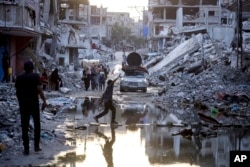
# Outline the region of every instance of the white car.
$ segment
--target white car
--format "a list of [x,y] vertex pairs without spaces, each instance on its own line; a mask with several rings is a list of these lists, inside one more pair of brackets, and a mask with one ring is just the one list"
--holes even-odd
[[145,72],[125,72],[124,77],[123,75],[120,81],[120,92],[129,91],[135,91],[140,90],[144,92],[147,92],[148,82]]

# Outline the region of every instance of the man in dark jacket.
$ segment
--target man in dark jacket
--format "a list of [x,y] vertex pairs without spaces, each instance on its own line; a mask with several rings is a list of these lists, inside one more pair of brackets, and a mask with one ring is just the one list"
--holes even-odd
[[55,87],[54,89],[57,91],[58,91],[61,83],[62,83],[62,79],[60,77],[58,73],[58,69],[57,68],[52,72],[50,77],[52,77],[50,79],[52,84],[56,86]]
[[46,105],[46,100],[41,87],[41,80],[39,74],[35,73],[33,73],[33,69],[34,67],[33,62],[27,60],[24,64],[24,68],[25,72],[17,77],[15,85],[16,89],[16,94],[19,104],[21,118],[22,132],[22,137],[24,149],[24,155],[28,155],[29,153],[29,136],[28,134],[30,118],[32,116],[34,123],[34,149],[36,152],[41,151],[39,144],[40,142],[40,128],[41,130],[40,121],[39,96],[43,101],[42,107],[43,106],[44,108],[47,104]]
[[98,122],[98,119],[103,116],[107,114],[110,108],[111,112],[112,110],[111,124],[117,124],[117,122],[115,120],[116,114],[116,110],[113,104],[113,97],[112,99],[113,94],[113,90],[114,84],[118,79],[119,77],[120,79],[120,74],[118,78],[117,76],[117,78],[113,80],[109,80],[107,81],[107,85],[106,89],[103,94],[101,98],[101,99],[100,103],[104,102],[104,111],[94,117],[95,121]]

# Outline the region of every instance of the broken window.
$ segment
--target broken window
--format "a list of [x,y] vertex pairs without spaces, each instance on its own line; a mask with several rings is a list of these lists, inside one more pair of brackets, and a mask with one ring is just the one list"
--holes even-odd
[[198,8],[191,7],[193,8],[187,7],[189,8],[185,7],[187,8],[183,8],[183,15],[185,20],[193,20],[199,17],[199,8],[197,7]]
[[74,54],[75,52],[73,48],[70,48],[69,51],[69,63],[72,64],[74,63]]
[[162,26],[157,25],[156,27],[155,25],[155,35],[159,35],[162,30],[163,32],[164,27]]
[[171,19],[176,20],[176,16],[177,8],[173,7],[169,8],[167,8],[166,11],[166,19]]
[[60,66],[64,66],[65,64],[64,59],[65,58],[61,57],[59,59],[59,64]]
[[217,0],[202,0],[202,5],[212,5],[217,6]]
[[96,25],[96,24],[100,24],[100,17],[91,17],[91,24]]
[[197,7],[198,8],[192,7],[193,8],[187,7],[189,8],[183,8],[183,15],[193,15],[194,16],[198,14],[199,12],[199,8]]
[[49,43],[45,43],[44,47],[44,51],[46,54],[50,54],[50,52],[51,44]]
[[154,8],[153,12],[152,12],[155,18],[162,18],[161,15],[162,9],[164,8]]
[[215,16],[215,11],[208,11],[208,16]]
[[[167,7],[169,8],[165,8],[166,9],[166,13],[165,18],[168,19],[176,20],[176,14],[177,8],[175,7]],[[154,17],[160,19],[158,18],[163,19],[164,19],[164,8],[155,8],[154,9],[153,13]]]
[[227,24],[227,18],[221,18],[221,23],[223,24]]

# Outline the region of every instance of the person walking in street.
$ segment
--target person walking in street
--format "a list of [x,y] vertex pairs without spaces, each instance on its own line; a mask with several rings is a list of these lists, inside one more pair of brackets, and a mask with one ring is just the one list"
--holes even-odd
[[109,65],[105,65],[107,66],[103,66],[103,70],[105,75],[105,78],[108,78],[109,69]]
[[41,81],[39,74],[33,72],[34,67],[33,62],[29,60],[24,63],[24,68],[25,72],[19,75],[16,80],[15,84],[16,90],[16,94],[19,104],[21,119],[22,133],[22,137],[24,149],[24,155],[28,155],[29,153],[29,135],[28,133],[29,129],[30,117],[34,118],[33,119],[34,125],[34,149],[36,152],[41,151],[41,149],[39,145],[40,141],[40,135],[41,127],[40,118],[39,99],[39,95],[43,102],[42,107],[43,108],[47,105],[46,100],[41,87],[42,84]]
[[97,68],[95,64],[93,63],[90,69],[91,71],[91,80],[90,78],[91,82],[91,89],[92,91],[96,90],[97,86],[97,81],[96,83],[97,79],[96,81],[97,75]]
[[107,114],[109,110],[109,108],[112,112],[111,120],[111,124],[118,124],[115,120],[116,114],[116,110],[113,104],[113,97],[112,99],[113,93],[114,83],[120,78],[120,74],[118,77],[113,80],[110,80],[110,78],[107,82],[107,86],[106,89],[103,94],[101,98],[100,103],[104,102],[104,111],[94,117],[94,118],[97,123],[99,122],[98,119]]
[[91,78],[89,69],[87,66],[85,69],[84,67],[83,74],[83,78],[82,76],[84,83],[85,89],[87,92],[90,86],[90,82]]
[[45,68],[41,76],[42,85],[42,89],[44,90],[48,90],[47,89],[49,83],[48,80],[48,76],[47,71]]
[[105,77],[105,73],[102,71],[100,71],[99,74],[99,82],[98,86],[99,84],[99,89],[97,90],[101,91],[104,91],[105,87],[106,78]]
[[51,74],[50,78],[52,86],[54,86],[54,88],[57,92],[58,91],[61,83],[62,83],[62,79],[60,77],[58,73],[58,69],[56,68]]

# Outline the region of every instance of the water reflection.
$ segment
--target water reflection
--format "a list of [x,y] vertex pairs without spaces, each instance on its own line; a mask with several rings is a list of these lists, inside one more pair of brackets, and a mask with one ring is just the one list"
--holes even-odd
[[99,98],[93,97],[85,97],[84,100],[82,100],[80,101],[81,105],[80,104],[81,108],[81,111],[83,115],[84,119],[83,121],[87,120],[86,124],[87,123],[91,120],[92,120],[94,115],[103,107],[101,106],[99,106]]
[[69,164],[71,166],[75,166],[76,162],[83,162],[85,158],[85,155],[76,155],[76,152],[67,152],[66,154],[58,157],[58,163],[63,164]]
[[[93,116],[102,110],[102,106],[98,106],[98,98],[79,99],[80,112],[75,114],[82,118],[77,120],[79,124],[85,122],[88,126],[86,130],[78,130],[74,131],[76,140],[76,156],[85,156],[79,161],[71,162],[63,161],[65,166],[96,166],[100,167],[113,166],[126,167],[130,166],[147,167],[156,167],[160,166],[164,167],[175,166],[229,167],[229,152],[232,150],[250,150],[250,142],[249,144],[250,134],[249,129],[220,128],[214,129],[210,127],[205,127],[198,124],[184,127],[170,126],[156,126],[157,123],[163,123],[168,124],[168,122],[179,120],[179,117],[156,108],[150,104],[139,104],[132,102],[116,105],[117,111],[117,120],[124,125],[114,128],[108,125],[92,126],[87,124],[93,121]],[[100,120],[106,123],[110,118],[110,113]],[[185,129],[187,133],[184,135]]]
[[103,152],[103,156],[104,156],[107,163],[107,166],[110,167],[114,167],[113,160],[113,149],[112,147],[115,141],[115,128],[117,127],[112,126],[110,127],[111,131],[111,139],[108,138],[110,137],[108,137],[103,133],[98,131],[98,128],[95,132],[97,135],[105,140],[105,143],[102,145],[101,146]]
[[129,104],[131,105],[123,105],[123,112],[121,113],[121,117],[124,119],[126,126],[129,130],[137,130],[139,126],[136,125],[140,124],[145,124],[147,123],[145,119],[145,117],[147,113],[147,108],[143,105],[137,104],[139,105],[133,105]]

